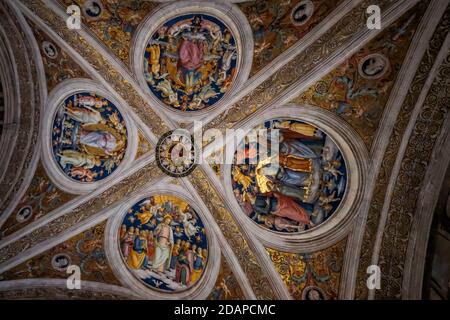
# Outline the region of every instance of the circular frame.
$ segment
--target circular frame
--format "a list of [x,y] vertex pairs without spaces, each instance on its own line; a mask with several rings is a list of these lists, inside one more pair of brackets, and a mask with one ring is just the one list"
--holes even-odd
[[[249,77],[252,65],[254,47],[252,30],[245,16],[235,4],[213,1],[179,1],[156,8],[158,9],[149,14],[144,21],[140,24],[132,41],[130,58],[133,72],[136,79],[150,101],[150,105],[156,105],[169,112],[180,120],[185,120],[187,116],[192,119],[198,118],[206,115],[211,111],[219,108],[228,102],[240,87],[246,82]],[[184,111],[178,110],[165,104],[152,93],[148,86],[144,76],[144,68],[143,59],[145,50],[149,40],[156,30],[169,19],[186,14],[192,13],[207,14],[217,18],[223,22],[229,29],[232,33],[235,39],[238,51],[237,60],[237,72],[230,88],[219,101],[213,105],[200,110]]]
[[311,290],[314,290],[318,292],[322,295],[323,299],[321,300],[328,300],[327,296],[323,290],[320,287],[311,285],[305,287],[302,292],[302,300],[308,300],[306,298],[308,294]]
[[[52,182],[59,188],[64,191],[73,194],[82,194],[87,193],[105,184],[125,168],[131,164],[135,157],[138,145],[138,135],[137,130],[127,110],[116,96],[107,91],[99,84],[93,81],[86,79],[72,79],[64,81],[55,87],[49,96],[46,105],[46,110],[47,116],[42,123],[41,129],[42,135],[42,162],[47,173]],[[61,102],[69,96],[77,93],[86,91],[95,93],[108,100],[114,104],[124,118],[127,130],[127,146],[124,157],[119,165],[114,172],[104,179],[93,182],[80,182],[70,178],[62,171],[55,159],[53,153],[51,139],[51,133],[55,115],[58,110]]]
[[[390,62],[388,58],[384,55],[380,53],[372,53],[361,58],[359,62],[358,63],[358,72],[360,76],[366,79],[373,80],[379,79],[385,75],[390,71]],[[371,76],[365,74],[362,68],[363,68],[363,63],[369,59],[370,58],[375,58],[373,57],[378,57],[384,61],[385,65],[385,67],[383,71],[379,74]]]
[[[53,60],[57,58],[59,54],[57,47],[51,42],[47,41],[43,41],[41,45],[43,51],[46,57],[47,57]],[[48,47],[52,47],[52,49],[55,53],[54,57],[48,54],[46,48]]]
[[[114,273],[124,286],[128,287],[142,297],[149,299],[206,299],[213,289],[220,270],[221,258],[221,253],[218,242],[214,234],[210,230],[207,216],[195,203],[193,199],[186,195],[184,190],[179,187],[171,184],[170,186],[158,188],[149,192],[143,192],[129,199],[120,206],[117,211],[107,222],[105,233],[105,254]],[[124,262],[119,245],[118,231],[129,208],[143,199],[157,194],[165,194],[174,196],[188,203],[196,212],[200,217],[205,227],[209,253],[207,263],[203,273],[199,280],[192,286],[182,291],[168,293],[149,287],[133,275]]]
[[[304,0],[295,5],[295,6],[292,10],[290,16],[290,20],[293,25],[297,27],[300,26],[304,25],[310,20],[314,13],[315,9],[314,3],[310,0]],[[305,4],[312,6],[311,13],[309,17],[304,21],[303,22],[299,22],[295,21],[294,14],[299,7]]]
[[[17,222],[22,223],[27,221],[31,219],[33,215],[33,210],[32,206],[28,205],[27,206],[21,207],[17,213],[16,214],[15,218]],[[30,212],[29,216],[25,219],[21,220],[19,218],[20,213],[27,208]]]
[[[195,143],[193,135],[187,134],[184,136],[188,136],[190,138],[195,155],[194,156],[194,161],[189,169],[185,171],[178,174],[170,171],[162,165],[162,159],[160,153],[160,147],[167,137],[172,135],[176,131],[174,130],[166,132],[164,135],[162,135],[157,144],[155,150],[156,148],[155,156],[156,162],[161,171],[169,176],[178,178],[187,176],[194,171],[197,166],[199,157],[199,153],[197,145]],[[177,131],[181,132],[180,130]]]
[[309,230],[293,233],[285,233],[269,230],[257,224],[247,217],[234,196],[231,179],[231,164],[224,165],[223,178],[226,196],[232,208],[240,213],[238,217],[240,223],[245,225],[265,246],[286,252],[296,252],[300,247],[305,253],[323,249],[340,240],[346,235],[352,226],[352,222],[356,216],[363,200],[369,157],[367,149],[362,140],[354,130],[343,120],[336,115],[324,109],[312,106],[287,105],[282,107],[272,108],[260,115],[241,124],[241,127],[252,128],[266,121],[281,118],[299,120],[313,125],[330,137],[340,150],[347,167],[347,182],[346,189],[339,206],[331,217],[316,227]]
[[[51,264],[54,270],[61,271],[61,272],[65,272],[67,269],[67,267],[71,265],[71,259],[69,255],[65,253],[57,253],[52,257]],[[68,261],[68,264],[66,268],[61,268],[56,266],[56,264],[55,259],[60,256],[64,256]]]
[[[101,1],[97,0],[87,0],[83,5],[82,11],[86,19],[90,21],[96,21],[101,19],[104,11],[104,7]],[[88,6],[93,4],[94,3],[98,5],[100,9],[100,13],[99,15],[95,17],[88,14],[87,13]]]

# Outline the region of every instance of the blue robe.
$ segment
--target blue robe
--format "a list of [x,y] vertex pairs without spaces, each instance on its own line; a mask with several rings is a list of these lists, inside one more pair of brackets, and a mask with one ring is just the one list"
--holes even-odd
[[309,159],[318,158],[318,155],[309,147],[301,142],[297,140],[287,140],[289,141],[285,141],[281,142],[280,147],[280,153],[287,155],[292,155],[299,158],[304,158]]
[[289,169],[280,167],[280,169],[276,175],[276,179],[281,183],[286,185],[295,186],[306,186],[307,182],[310,177],[310,173],[304,172],[296,171]]

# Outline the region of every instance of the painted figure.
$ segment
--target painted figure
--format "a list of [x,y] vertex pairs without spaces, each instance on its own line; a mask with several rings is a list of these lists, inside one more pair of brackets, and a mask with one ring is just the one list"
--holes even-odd
[[134,227],[130,227],[123,238],[121,247],[122,249],[122,253],[125,259],[127,259],[129,256],[134,243],[135,234],[134,233]]
[[226,25],[217,19],[204,14],[187,14],[167,21],[152,35],[146,48],[144,56],[144,75],[150,90],[163,102],[172,107],[186,111],[199,110],[214,104],[225,94],[233,81],[236,70],[236,62],[238,54],[234,38]]
[[206,267],[208,248],[207,238],[203,224],[197,212],[184,201],[176,197],[168,195],[154,195],[140,201],[127,211],[124,217],[122,226],[118,229],[121,251],[123,258],[131,272],[149,286],[170,292],[184,289],[199,282]]
[[181,251],[177,261],[176,272],[176,280],[183,285],[188,286],[190,285],[191,278],[191,274],[193,269],[193,262],[194,256],[192,251],[190,247],[190,243],[186,241],[185,245]]
[[172,248],[174,244],[173,232],[170,224],[172,220],[172,215],[165,215],[163,221],[155,230],[155,235],[156,241],[154,258],[152,264],[152,268],[158,272],[162,272],[170,267]]
[[180,253],[181,245],[181,239],[177,239],[175,244],[172,250],[172,255],[171,259],[170,268],[174,270],[178,261],[178,257]]
[[89,154],[71,150],[64,150],[59,154],[60,158],[60,163],[64,168],[69,164],[76,167],[83,167],[87,169],[90,169],[96,166],[100,165],[100,160],[96,156]]
[[75,107],[67,106],[66,111],[67,115],[74,120],[85,124],[95,124],[100,123],[104,120],[100,112],[88,106],[80,107]]
[[204,261],[205,258],[203,257],[202,248],[198,247],[200,248],[197,248],[197,253],[194,254],[194,258],[193,267],[191,278],[191,282],[194,283],[199,279],[203,271]]
[[155,248],[155,242],[154,244],[155,239],[153,233],[153,231],[149,230],[147,230],[147,256],[149,263],[151,260],[152,262],[154,258]]
[[133,269],[139,269],[147,266],[148,259],[147,254],[147,241],[145,231],[141,230],[138,235],[135,236],[134,243],[130,254],[128,260],[128,266]]
[[[235,163],[232,167],[231,172],[232,183],[237,202],[247,216],[255,222],[271,230],[287,232],[296,232],[310,229],[321,224],[332,215],[341,201],[346,181],[346,167],[338,148],[331,139],[314,126],[296,120],[284,119],[276,119],[264,123],[255,129],[269,129],[267,136],[268,140],[267,150],[271,150],[272,139],[278,139],[277,150],[271,152],[270,156],[254,153],[259,149],[258,144],[250,143],[245,144],[243,151],[238,149],[235,156]],[[260,159],[256,164],[250,159]],[[281,130],[277,135],[272,129]]]
[[127,146],[127,130],[122,116],[115,106],[106,99],[92,93],[83,92],[67,97],[57,111],[53,124],[52,139],[52,146],[54,155],[64,173],[74,180],[85,183],[89,183],[103,179],[110,175],[118,166],[122,160]]

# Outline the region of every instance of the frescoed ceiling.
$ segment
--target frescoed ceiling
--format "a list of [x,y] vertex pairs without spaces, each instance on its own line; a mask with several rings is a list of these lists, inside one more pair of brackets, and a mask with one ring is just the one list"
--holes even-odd
[[[260,0],[238,1],[35,0],[1,1],[0,7],[0,299],[207,299],[211,300],[280,299],[306,300],[371,299],[445,299],[449,295],[447,262],[450,234],[448,228],[448,169],[450,158],[450,0]],[[381,28],[369,28],[370,13],[367,8],[375,3],[381,10]],[[69,289],[66,279],[79,269],[82,290]],[[267,140],[243,140],[241,133],[254,129]],[[279,148],[262,156],[263,148]]]

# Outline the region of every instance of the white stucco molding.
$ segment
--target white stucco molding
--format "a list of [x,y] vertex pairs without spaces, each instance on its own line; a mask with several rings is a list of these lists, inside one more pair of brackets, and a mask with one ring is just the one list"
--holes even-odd
[[19,90],[19,82],[15,64],[13,50],[7,40],[5,31],[0,25],[0,79],[3,88],[4,106],[4,127],[0,136],[0,150],[3,150],[0,154],[0,181],[1,181],[8,167],[9,161],[13,153],[16,139],[19,132],[20,115]]
[[[365,201],[361,209],[361,213],[356,221],[353,233],[349,238],[348,246],[345,255],[345,261],[341,281],[341,286],[340,297],[343,299],[350,299],[354,298],[357,283],[356,280],[359,266],[359,262],[368,215],[377,180],[395,123],[403,103],[408,94],[418,67],[424,54],[426,54],[429,43],[444,11],[448,3],[448,0],[433,0],[430,4],[424,16],[418,26],[410,46],[384,109],[383,115],[370,151],[371,157],[371,161],[369,170],[368,185],[366,190]],[[381,214],[376,237],[377,238],[372,255],[372,264],[378,264],[378,259],[379,247],[381,243],[387,211],[384,209],[384,216]],[[430,86],[426,85],[422,90],[420,94],[419,100],[423,100]],[[390,192],[386,192],[387,198],[384,202],[389,204],[391,195]],[[374,298],[375,291],[370,289],[369,294],[370,299]],[[399,170],[394,168],[392,174],[397,175]],[[409,5],[413,5],[416,3],[409,3],[403,9],[407,10]],[[419,101],[415,104],[420,105],[422,101]],[[401,147],[399,153],[403,152]]]
[[441,188],[445,177],[445,171],[450,162],[450,131],[450,114],[447,115],[442,131],[434,148],[430,163],[420,192],[409,237],[402,283],[402,299],[417,300],[422,299],[422,292],[427,251],[430,235],[430,231]]
[[[4,179],[12,160],[25,161],[23,169],[15,173],[17,185],[11,183],[9,193],[0,195],[0,205],[2,209],[0,215],[0,227],[4,224],[22,198],[32,180],[40,158],[40,143],[36,135],[40,134],[34,127],[39,128],[39,124],[45,114],[44,105],[47,95],[47,87],[44,69],[40,53],[40,49],[34,36],[33,32],[22,14],[12,5],[10,9],[15,16],[22,32],[22,36],[18,36],[25,45],[13,49],[8,39],[12,34],[6,34],[3,26],[0,26],[0,75],[3,86],[5,105],[5,126],[0,138],[0,178],[0,182],[4,183]],[[24,93],[33,96],[34,105],[30,106],[32,110],[40,109],[40,119],[33,118],[33,124],[21,128],[21,119],[24,115],[25,110],[21,106]],[[30,134],[28,147],[33,156],[27,159],[15,159],[18,135]],[[34,63],[36,77],[34,82],[30,72],[29,79],[18,79],[17,63],[25,63],[31,71],[31,59]],[[28,51],[22,52],[30,58],[19,62],[14,52],[18,50],[23,50],[28,47]],[[39,86],[38,96],[31,89],[37,82]],[[33,139],[37,139],[37,143],[32,143]]]

